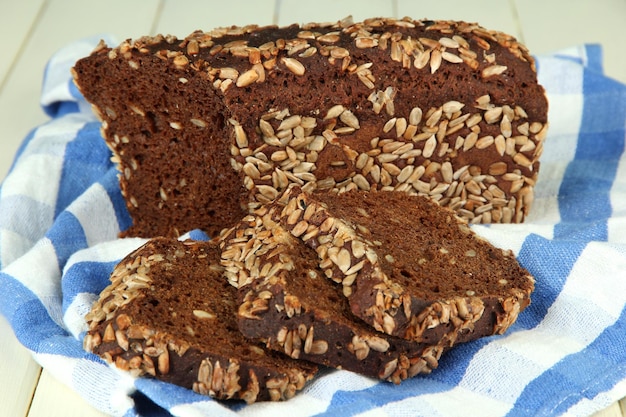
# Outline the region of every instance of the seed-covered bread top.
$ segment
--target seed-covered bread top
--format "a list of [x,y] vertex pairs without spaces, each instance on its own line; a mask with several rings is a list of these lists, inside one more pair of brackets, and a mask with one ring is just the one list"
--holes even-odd
[[87,317],[89,328],[84,340],[85,348],[137,376],[151,376],[220,399],[241,399],[249,403],[267,400],[283,400],[293,397],[317,371],[316,366],[304,361],[295,361],[283,355],[271,351],[245,338],[237,329],[237,291],[223,276],[219,250],[214,242],[181,241],[158,238],[150,241],[120,262],[111,276],[111,284],[105,289]]
[[[348,301],[343,295],[341,286],[328,280],[320,266],[317,252],[279,225],[274,219],[282,208],[279,204],[258,208],[222,237],[222,263],[232,283],[239,286],[240,302],[238,312],[239,328],[246,337],[262,339],[268,347],[284,353],[295,359],[301,359],[397,383],[421,373],[428,373],[437,366],[442,353],[450,344],[445,338],[433,345],[419,343],[380,333],[352,314]],[[245,275],[245,280],[239,281]]]
[[375,18],[354,24],[349,18],[334,24],[295,25],[283,28],[248,26],[194,32],[183,40],[170,36],[145,37],[111,48],[103,44],[73,67],[75,82],[103,122],[103,134],[119,166],[121,187],[134,223],[126,235],[177,235],[198,227],[213,235],[237,222],[243,215],[280,195],[292,183],[309,191],[320,190],[383,189],[426,195],[453,209],[462,217],[475,222],[521,222],[530,208],[547,126],[547,103],[543,88],[537,83],[534,62],[525,47],[508,35],[465,22]]
[[518,315],[530,302],[530,295],[534,287],[534,279],[517,261],[511,251],[501,250],[478,236],[451,211],[424,197],[395,192],[374,192],[352,191],[344,193],[304,193],[296,187],[282,200],[286,204],[279,216],[281,225],[317,251],[325,276],[343,285],[343,293],[348,299],[352,312],[381,332],[425,343],[437,343],[444,337],[454,343],[502,333],[516,320]]

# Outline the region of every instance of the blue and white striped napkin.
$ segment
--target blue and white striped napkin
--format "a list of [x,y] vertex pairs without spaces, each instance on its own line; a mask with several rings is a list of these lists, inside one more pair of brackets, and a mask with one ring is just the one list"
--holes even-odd
[[[98,409],[116,416],[156,415],[201,416],[241,415],[416,416],[488,416],[589,415],[626,395],[626,158],[623,154],[626,131],[626,86],[603,75],[601,49],[594,45],[579,46],[538,58],[539,79],[549,94],[551,127],[545,146],[533,210],[524,225],[473,226],[476,231],[498,246],[513,249],[522,264],[537,278],[532,303],[506,335],[496,336],[458,346],[445,355],[438,370],[394,386],[344,371],[326,371],[293,399],[283,403],[258,403],[250,406],[219,402],[172,385],[148,379],[134,379],[81,349],[86,326],[83,318],[119,260],[145,240],[116,238],[130,224],[109,152],[99,133],[100,125],[70,80],[69,68],[95,46],[97,40],[89,39],[74,43],[55,55],[46,68],[41,102],[51,120],[33,130],[24,141],[7,178],[0,187],[0,312],[8,319],[16,335],[41,365]],[[191,231],[188,237],[206,238],[201,232]]]

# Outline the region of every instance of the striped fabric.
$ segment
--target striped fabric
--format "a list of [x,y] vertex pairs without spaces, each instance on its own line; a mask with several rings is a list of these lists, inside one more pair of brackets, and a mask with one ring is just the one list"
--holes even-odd
[[[427,376],[419,376],[396,387],[344,371],[326,370],[292,400],[284,403],[260,403],[249,406],[215,401],[176,386],[147,379],[133,379],[81,349],[86,326],[83,317],[104,287],[115,264],[126,254],[143,243],[142,239],[118,239],[116,235],[130,224],[109,152],[99,134],[100,125],[70,80],[69,68],[96,45],[96,39],[87,39],[68,46],[53,57],[46,68],[41,103],[51,120],[35,129],[26,137],[0,190],[0,312],[8,319],[16,335],[42,366],[100,410],[118,416],[153,415],[200,416],[236,415],[417,416],[488,416],[589,415],[626,395],[626,160],[623,156],[626,125],[626,86],[603,75],[601,49],[594,45],[576,47],[538,58],[539,77],[549,94],[551,127],[545,147],[533,210],[525,225],[473,226],[474,230],[498,246],[513,249],[522,264],[536,277],[536,289],[529,307],[505,336],[496,336],[458,346],[443,356],[439,369]],[[190,231],[191,238],[206,239],[200,231]]]

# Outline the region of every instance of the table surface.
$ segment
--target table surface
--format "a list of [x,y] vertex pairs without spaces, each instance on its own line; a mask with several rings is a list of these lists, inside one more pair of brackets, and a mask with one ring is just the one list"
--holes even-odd
[[[46,61],[55,51],[76,39],[105,33],[112,34],[120,40],[151,34],[168,33],[183,37],[195,30],[252,23],[285,25],[296,22],[335,21],[350,14],[357,20],[375,16],[383,16],[476,21],[486,27],[510,33],[527,45],[533,54],[540,54],[583,43],[598,43],[603,46],[605,70],[607,75],[626,83],[626,56],[623,45],[626,38],[620,30],[626,20],[626,0],[575,0],[563,1],[527,0],[448,0],[444,2],[405,0],[318,0],[306,3],[296,0],[248,0],[225,2],[201,0],[145,0],[133,2],[118,0],[91,2],[80,0],[31,0],[19,1],[0,0],[0,38],[5,40],[0,66],[0,178],[4,178],[20,143],[32,128],[47,120],[39,105],[41,81]],[[88,417],[103,416],[37,364],[26,349],[17,341],[6,319],[0,315],[0,417],[79,416]],[[626,416],[626,398],[595,414],[604,417]]]

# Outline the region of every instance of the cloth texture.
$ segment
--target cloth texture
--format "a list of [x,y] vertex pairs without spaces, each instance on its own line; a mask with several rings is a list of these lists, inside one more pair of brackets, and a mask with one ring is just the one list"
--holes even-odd
[[[288,402],[252,404],[220,402],[170,384],[144,378],[134,379],[81,348],[87,326],[83,318],[106,284],[116,263],[146,240],[134,238],[118,239],[118,233],[131,225],[110,153],[100,134],[100,124],[71,81],[70,69],[76,60],[90,53],[100,38],[76,41],[54,55],[45,69],[41,105],[51,119],[29,132],[0,188],[0,313],[7,318],[20,342],[31,352],[35,360],[102,412],[118,416],[162,415],[189,416],[273,415],[306,416],[581,416],[591,414],[626,396],[626,163],[624,148],[626,137],[626,86],[602,74],[602,48],[597,45],[580,45],[537,58],[539,81],[548,90],[550,126],[531,213],[524,224],[471,226],[479,234],[499,247],[512,249],[522,265],[536,277],[536,288],[530,305],[506,334],[459,345],[445,354],[433,374],[412,378],[397,386],[345,371],[325,370],[299,394]],[[207,239],[201,231],[189,231],[185,237]]]

